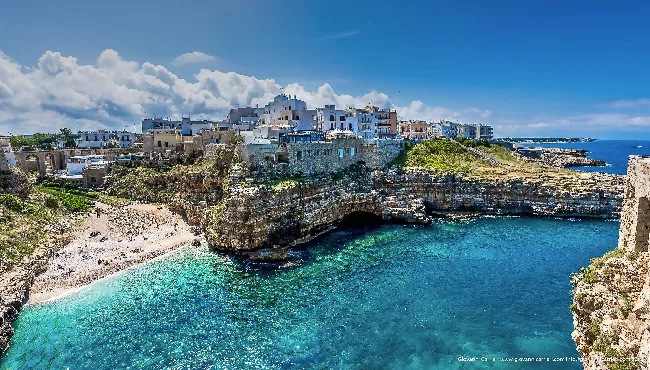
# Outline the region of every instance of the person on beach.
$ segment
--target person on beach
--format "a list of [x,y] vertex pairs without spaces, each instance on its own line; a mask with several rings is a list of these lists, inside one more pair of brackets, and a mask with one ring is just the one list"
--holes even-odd
[[97,218],[100,218],[101,210],[100,208],[97,208],[95,209]]

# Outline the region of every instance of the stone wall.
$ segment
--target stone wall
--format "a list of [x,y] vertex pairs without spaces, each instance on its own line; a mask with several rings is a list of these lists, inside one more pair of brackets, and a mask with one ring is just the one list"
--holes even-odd
[[[364,144],[360,139],[352,138],[338,138],[328,142],[267,144],[258,144],[238,145],[236,150],[239,157],[256,171],[267,172],[281,172],[285,174],[296,174],[301,173],[307,175],[316,174],[333,173],[360,162],[365,162],[367,167],[373,169],[381,168],[397,157],[403,148],[403,142],[392,140],[381,140],[374,143]],[[205,157],[210,159],[219,144],[213,144],[206,146]]]
[[650,157],[636,156],[630,156],[628,167],[627,183],[624,206],[622,211],[619,238],[619,247],[631,251],[648,251],[650,227]]

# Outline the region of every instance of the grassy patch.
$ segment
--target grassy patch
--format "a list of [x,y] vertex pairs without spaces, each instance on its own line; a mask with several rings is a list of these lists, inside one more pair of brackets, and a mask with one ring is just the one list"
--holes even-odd
[[456,142],[447,140],[436,140],[434,141],[424,141],[403,152],[405,157],[403,160],[406,167],[411,167],[424,168],[446,173],[468,173],[476,166],[486,165],[487,162],[470,153],[464,148]]
[[93,201],[83,196],[78,195],[73,192],[69,192],[68,190],[58,189],[54,189],[52,188],[39,186],[37,187],[38,191],[48,194],[56,198],[68,211],[73,212],[85,212],[89,210],[93,205]]

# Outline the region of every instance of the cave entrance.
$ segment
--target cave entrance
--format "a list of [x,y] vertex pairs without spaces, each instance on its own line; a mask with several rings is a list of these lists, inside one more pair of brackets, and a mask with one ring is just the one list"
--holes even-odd
[[645,197],[640,197],[639,201],[637,213],[637,222],[635,244],[635,251],[648,251],[649,242],[650,236],[650,201]]
[[355,211],[345,216],[341,222],[342,226],[353,227],[359,227],[372,226],[379,225],[382,221],[381,217],[375,214],[370,212],[360,211]]

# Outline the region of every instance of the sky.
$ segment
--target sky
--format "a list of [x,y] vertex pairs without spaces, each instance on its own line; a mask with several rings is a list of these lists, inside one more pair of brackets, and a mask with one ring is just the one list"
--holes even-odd
[[143,116],[225,118],[232,107],[263,105],[281,91],[307,101],[309,108],[335,103],[340,108],[370,104],[397,110],[400,119],[452,120],[493,124],[496,136],[574,136],[607,139],[650,139],[650,36],[650,2],[548,1],[345,1],[218,1],[116,0],[109,2],[70,0],[63,2],[33,0],[11,1],[0,1],[0,133],[53,132],[64,126],[75,130],[102,128],[138,130]]

